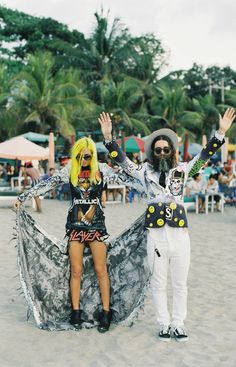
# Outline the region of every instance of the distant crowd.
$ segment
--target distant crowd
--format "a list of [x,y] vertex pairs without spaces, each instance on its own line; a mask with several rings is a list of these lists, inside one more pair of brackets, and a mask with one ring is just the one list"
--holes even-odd
[[185,192],[185,197],[196,197],[198,194],[199,202],[199,208],[200,212],[204,212],[205,208],[205,194],[214,194],[213,197],[216,202],[217,210],[219,210],[220,193],[224,194],[225,203],[236,204],[236,179],[235,168],[233,167],[233,163],[230,159],[223,164],[219,161],[214,164],[213,162],[209,161],[206,165],[200,172],[193,176],[193,178],[189,179],[186,185]]

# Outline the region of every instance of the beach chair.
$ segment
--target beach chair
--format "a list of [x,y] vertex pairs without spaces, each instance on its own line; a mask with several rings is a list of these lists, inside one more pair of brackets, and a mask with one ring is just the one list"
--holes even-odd
[[184,205],[186,212],[189,210],[194,210],[197,215],[199,212],[199,199],[198,195],[194,195],[196,196],[184,196]]
[[213,214],[216,205],[216,201],[214,200],[214,196],[216,195],[220,196],[219,209],[222,214],[224,211],[224,206],[225,202],[224,193],[220,192],[216,192],[218,193],[206,193],[205,198],[205,213],[208,214],[209,210],[209,206],[211,211]]

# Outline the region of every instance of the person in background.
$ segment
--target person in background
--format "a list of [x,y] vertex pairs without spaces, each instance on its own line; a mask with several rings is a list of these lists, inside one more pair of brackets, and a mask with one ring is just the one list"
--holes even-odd
[[217,161],[214,166],[214,168],[216,172],[216,173],[220,173],[220,172],[223,168],[223,166],[221,162],[222,161]]
[[[118,193],[122,198],[123,194],[123,191],[120,189],[115,189],[109,190],[109,189],[106,185],[106,198],[108,198],[110,193],[112,194],[112,197],[113,201],[117,201]],[[112,168],[115,173],[121,172],[122,170],[119,166],[115,164]],[[128,194],[127,192],[126,197]]]
[[187,183],[186,190],[186,194],[188,197],[192,197],[196,198],[196,195],[198,195],[199,212],[204,212],[205,194],[206,188],[206,184],[203,179],[201,174],[199,173],[198,173],[194,175],[192,180]]
[[7,175],[7,171],[3,163],[0,163],[0,179],[4,179],[2,180],[7,181],[8,177]]
[[[221,196],[216,193],[219,193],[219,185],[217,179],[217,175],[211,174],[213,175],[210,175],[208,180],[206,192],[209,194],[216,194],[213,197],[213,198],[216,202],[216,205],[217,211],[220,211],[219,207],[220,197]],[[212,197],[210,197],[209,200],[210,202],[212,199]]]
[[204,166],[203,177],[204,180],[207,184],[210,175],[215,173],[213,168],[213,164],[210,160],[209,163],[208,161],[205,167]]
[[230,187],[236,187],[236,174],[233,174],[230,181],[229,186]]
[[224,171],[228,174],[232,174],[232,159],[230,155],[229,156],[226,162],[224,162]]
[[[55,172],[55,168],[50,168],[48,172],[49,173],[44,174],[41,178],[41,180],[46,180],[50,179],[51,175],[52,177]],[[54,199],[58,196],[57,195],[56,189],[53,189],[50,193],[51,196],[49,196],[53,199]]]
[[141,162],[139,153],[134,153],[133,156],[132,161],[137,164],[140,164]]
[[[134,202],[135,194],[137,194],[140,201],[141,196],[142,195],[133,188],[130,189],[128,189],[128,199],[130,203],[133,203]],[[139,153],[133,153],[132,160],[136,165],[140,165],[141,163],[141,161]]]
[[37,168],[41,177],[45,174],[46,170],[46,169],[43,168],[42,162],[38,162],[38,164]]
[[[40,181],[40,174],[39,170],[34,167],[31,161],[27,161],[29,162],[25,162],[24,168],[22,173],[25,178],[23,186],[24,184],[24,187],[27,180],[27,177],[30,177],[32,182],[31,185],[32,188],[37,185]],[[35,196],[34,198],[36,205],[36,212],[40,213],[42,212],[41,199],[38,197],[40,196]]]
[[42,180],[46,180],[50,178],[55,172],[55,168],[50,168],[48,172],[49,173],[44,174],[41,178]]
[[229,175],[228,177],[227,173],[223,170],[221,170],[218,175],[218,180],[219,186],[226,187],[228,187],[233,177],[233,175]]
[[9,163],[6,164],[7,177],[7,181],[10,182],[12,177],[14,177],[14,166],[13,166]]

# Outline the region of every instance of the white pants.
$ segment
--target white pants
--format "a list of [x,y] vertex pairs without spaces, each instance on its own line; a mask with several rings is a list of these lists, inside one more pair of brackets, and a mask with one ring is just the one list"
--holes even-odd
[[[187,314],[187,279],[190,261],[190,241],[188,231],[186,228],[173,228],[166,225],[161,228],[148,230],[147,245],[148,262],[152,274],[151,285],[156,315],[158,323],[163,325],[184,326],[184,321]],[[170,267],[171,280],[173,292],[172,320],[170,320],[170,316],[167,304],[167,286],[168,268]]]

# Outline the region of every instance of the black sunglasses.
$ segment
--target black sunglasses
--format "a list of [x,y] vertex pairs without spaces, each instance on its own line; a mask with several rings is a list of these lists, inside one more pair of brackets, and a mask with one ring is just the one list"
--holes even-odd
[[160,155],[163,150],[164,155],[165,154],[169,154],[171,151],[172,150],[168,147],[160,148],[162,147],[156,147],[155,149],[154,147],[154,152],[158,155]]
[[84,160],[88,161],[92,159],[92,156],[90,155],[85,154],[83,158]]

